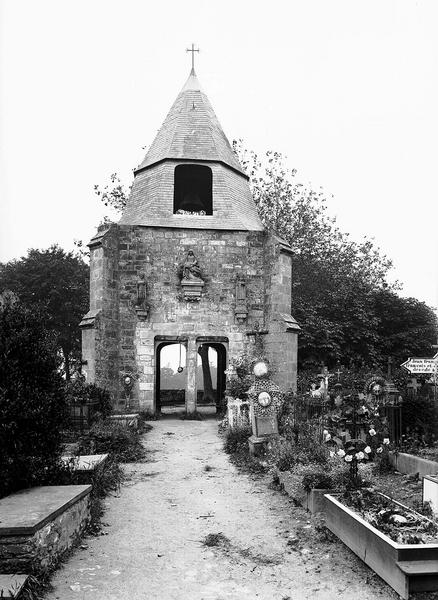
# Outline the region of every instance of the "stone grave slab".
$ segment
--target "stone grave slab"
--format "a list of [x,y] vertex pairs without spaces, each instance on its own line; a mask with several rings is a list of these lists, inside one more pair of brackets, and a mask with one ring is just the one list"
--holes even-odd
[[14,599],[18,599],[20,594],[23,589],[28,578],[28,575],[22,574],[0,574],[0,598],[3,600]]
[[118,422],[129,427],[136,429],[138,428],[139,414],[137,413],[133,413],[131,414],[118,414],[109,416],[108,418],[113,421]]
[[49,567],[66,550],[70,547],[87,525],[90,517],[89,498],[91,485],[68,485],[66,486],[42,486],[24,490],[0,499],[0,573],[30,573],[34,567]]
[[67,465],[71,466],[75,472],[89,472],[93,471],[100,465],[104,463],[107,459],[109,455],[107,454],[97,454],[93,455],[84,455],[72,456],[66,455],[61,457],[61,460]]

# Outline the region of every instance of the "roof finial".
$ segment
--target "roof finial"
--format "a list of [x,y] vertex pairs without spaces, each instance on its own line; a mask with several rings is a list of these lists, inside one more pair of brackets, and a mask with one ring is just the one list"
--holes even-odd
[[193,43],[192,42],[192,47],[191,49],[187,48],[186,51],[187,52],[191,52],[192,54],[192,67],[191,74],[195,75],[194,64],[194,53],[197,52],[199,53],[200,52],[199,48],[197,49],[195,49],[195,47]]

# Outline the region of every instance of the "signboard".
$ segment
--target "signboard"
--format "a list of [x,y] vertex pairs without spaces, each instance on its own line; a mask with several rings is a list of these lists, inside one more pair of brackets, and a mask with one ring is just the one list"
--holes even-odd
[[409,358],[408,360],[401,364],[401,367],[408,371],[409,373],[414,374],[433,374],[437,372],[438,364],[438,353],[432,358]]

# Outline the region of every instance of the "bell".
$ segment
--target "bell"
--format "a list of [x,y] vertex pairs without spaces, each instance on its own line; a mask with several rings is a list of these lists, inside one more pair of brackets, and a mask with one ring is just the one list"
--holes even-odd
[[199,196],[196,192],[187,192],[184,196],[182,201],[179,207],[182,210],[193,212],[198,212],[205,209],[204,208],[203,204]]

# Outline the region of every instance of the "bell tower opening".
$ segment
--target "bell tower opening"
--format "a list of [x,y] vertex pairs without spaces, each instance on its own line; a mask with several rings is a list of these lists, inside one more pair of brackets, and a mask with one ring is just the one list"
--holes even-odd
[[213,215],[212,187],[212,171],[209,167],[195,164],[185,164],[176,166],[174,173],[174,214],[182,214]]

